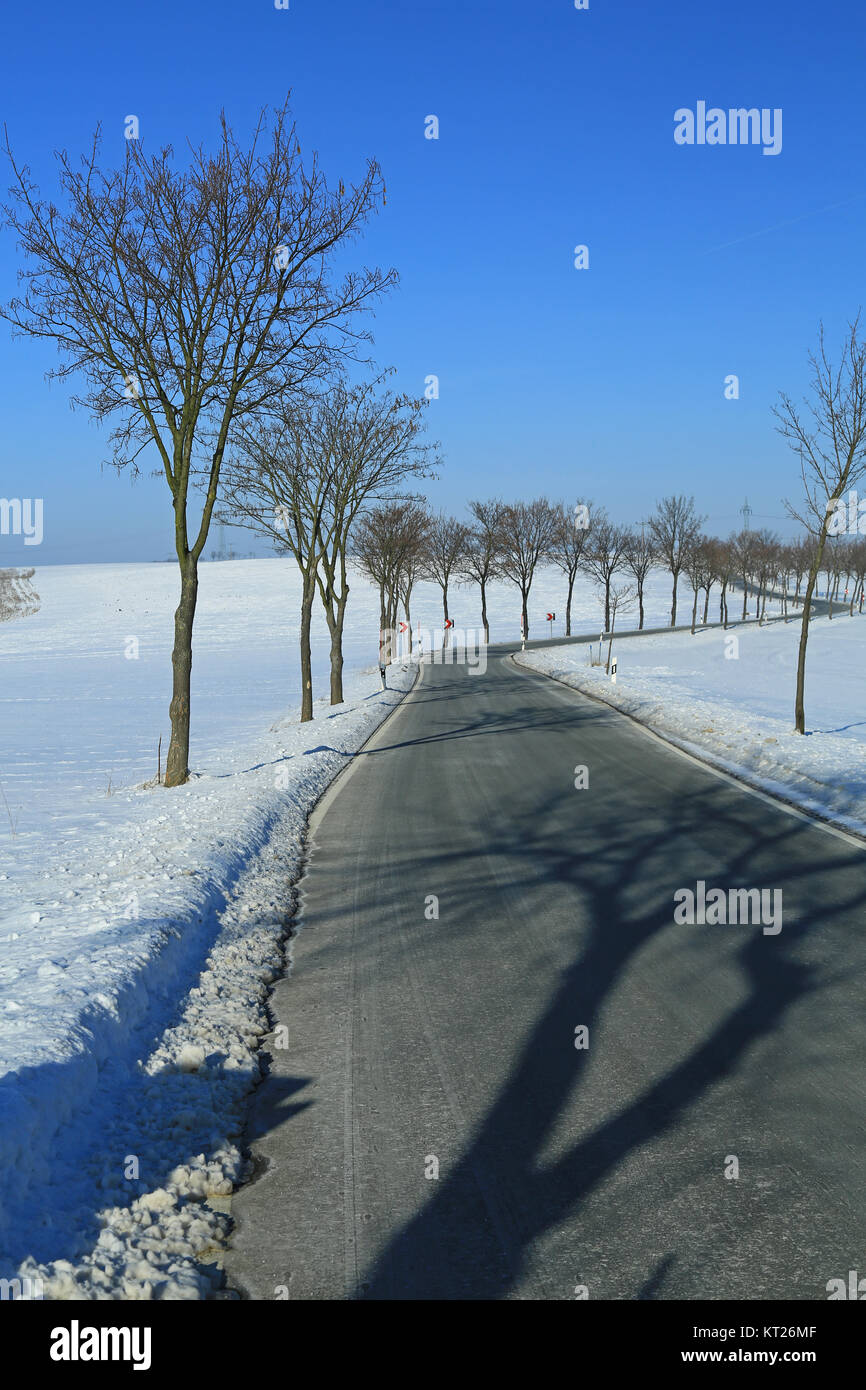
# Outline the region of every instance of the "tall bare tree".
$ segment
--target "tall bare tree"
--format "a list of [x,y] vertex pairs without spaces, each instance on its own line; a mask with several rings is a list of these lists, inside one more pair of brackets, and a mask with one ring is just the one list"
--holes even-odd
[[176,168],[170,146],[149,157],[138,140],[127,141],[123,167],[104,169],[99,164],[100,132],[79,168],[63,152],[57,155],[64,210],[44,200],[6,143],[14,178],[6,216],[26,255],[25,292],[0,311],[20,332],[56,340],[64,360],[49,376],[84,379],[72,402],[85,405],[98,421],[117,420],[110,436],[113,466],[137,471],[142,452],[155,450],[171,502],[180,584],[172,659],[171,739],[164,784],[176,787],[188,778],[193,623],[198,593],[198,569],[217,499],[225,450],[237,424],[330,369],[336,356],[355,353],[360,338],[354,317],[395,280],[393,273],[366,269],[334,282],[331,267],[383,199],[380,168],[371,160],[356,186],[329,186],[315,156],[305,163],[286,103],[270,123],[262,112],[249,145],[239,144],[223,115],[216,152],[193,149],[186,168]]
[[864,598],[864,589],[866,589],[866,541],[858,537],[851,545],[851,561],[853,581],[850,598],[849,615],[853,617],[855,605],[859,605],[858,611],[862,613]]
[[743,591],[742,620],[746,619],[748,611],[748,603],[750,583],[755,563],[756,550],[755,533],[748,529],[744,529],[731,536],[729,543],[731,547],[734,570],[742,586]]
[[798,457],[803,491],[802,500],[796,504],[785,501],[790,514],[801,522],[815,541],[804,595],[795,694],[795,732],[805,734],[804,694],[807,646],[811,604],[832,518],[845,493],[856,486],[866,474],[866,348],[859,335],[859,319],[851,323],[836,366],[830,361],[821,324],[817,351],[810,354],[811,392],[802,409],[782,392],[774,413],[778,421],[777,428]]
[[409,655],[413,652],[411,601],[416,582],[421,578],[424,568],[424,557],[429,535],[430,519],[424,503],[416,500],[413,505],[414,509],[411,525],[418,543],[406,546],[400,570],[398,581],[398,592],[403,608],[407,632],[407,643]]
[[756,615],[760,623],[764,620],[768,592],[778,571],[779,537],[766,527],[752,534],[752,560],[754,577],[757,587],[757,602]]
[[681,495],[671,495],[661,500],[648,523],[658,552],[672,574],[673,582],[671,617],[671,627],[676,626],[677,608],[677,585],[688,555],[699,535],[701,526],[706,518],[695,512],[694,498]]
[[466,546],[460,566],[461,578],[478,584],[480,589],[482,624],[485,642],[489,645],[490,633],[487,611],[487,586],[498,574],[497,566],[500,530],[503,507],[501,500],[493,499],[488,501],[472,500],[469,505],[473,520],[469,528]]
[[644,605],[644,593],[646,580],[656,561],[656,551],[651,532],[647,531],[646,523],[640,523],[639,529],[635,527],[629,529],[623,554],[624,563],[634,578],[639,610],[639,629],[643,629],[645,620]]
[[[331,705],[343,702],[343,630],[349,590],[348,561],[351,533],[359,515],[372,504],[398,500],[408,506],[413,527],[425,534],[427,512],[406,489],[408,482],[433,476],[441,462],[437,443],[429,443],[423,438],[429,401],[378,389],[390,371],[376,382],[337,394],[329,403],[327,433],[335,469],[335,483],[328,496],[327,525],[317,581],[331,640]],[[407,611],[418,559],[415,547],[406,552],[400,580]]]
[[218,516],[234,524],[247,527],[270,539],[277,551],[292,554],[300,570],[302,583],[299,637],[301,685],[301,723],[313,718],[311,624],[316,588],[316,577],[323,547],[326,499],[331,482],[328,462],[323,467],[316,448],[318,423],[314,405],[284,401],[282,409],[272,418],[250,421],[224,469],[223,497]]
[[700,536],[687,551],[684,563],[684,569],[693,590],[693,601],[690,631],[693,636],[696,630],[699,600],[702,591],[706,591],[704,610],[704,622],[707,618],[710,591],[715,579],[715,572],[713,560],[712,542],[708,536]]
[[558,510],[544,496],[529,502],[520,502],[503,506],[499,529],[499,565],[501,573],[519,588],[521,596],[521,619],[524,638],[529,637],[528,601],[535,572],[539,563],[550,557],[558,519]]
[[360,517],[353,538],[353,554],[362,569],[379,590],[380,602],[380,664],[389,665],[393,655],[392,638],[397,622],[403,580],[408,562],[422,555],[430,522],[427,507],[421,499],[413,499],[407,502],[391,501],[374,507]]
[[624,566],[629,537],[628,528],[612,523],[604,511],[596,511],[590,544],[585,554],[585,561],[588,571],[604,589],[604,617],[605,631],[609,631],[611,624],[611,588],[614,575]]
[[318,588],[330,634],[330,704],[343,702],[343,631],[349,591],[348,550],[351,530],[362,508],[394,496],[409,478],[430,476],[432,446],[423,441],[425,402],[382,389],[389,371],[372,381],[349,386],[342,378],[333,382],[327,392],[302,405],[284,398],[274,415],[244,430],[237,456],[228,465],[223,509],[228,519],[236,520],[271,538],[277,548],[291,551],[302,573],[301,646],[302,682],[302,721],[312,717],[310,626],[313,598]]
[[[728,613],[727,594],[734,571],[734,558],[731,542],[713,538],[709,543],[709,561],[714,581],[720,585],[719,619],[726,631],[728,626]],[[708,604],[704,613],[704,622],[708,622]],[[706,596],[709,602],[709,590]]]
[[443,647],[448,645],[450,616],[448,603],[449,587],[452,577],[461,572],[466,556],[469,533],[467,526],[452,516],[440,512],[430,520],[423,551],[423,573],[426,578],[438,584],[442,592],[444,622],[443,635]]
[[567,592],[565,636],[571,636],[571,618],[574,583],[589,541],[592,525],[592,514],[593,504],[589,502],[579,503],[572,509],[564,503],[559,505],[549,559],[567,576]]

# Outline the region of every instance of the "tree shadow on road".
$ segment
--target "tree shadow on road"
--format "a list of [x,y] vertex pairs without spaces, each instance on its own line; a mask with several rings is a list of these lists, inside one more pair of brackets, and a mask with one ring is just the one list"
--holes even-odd
[[[542,913],[549,888],[565,884],[574,889],[581,919],[576,951],[487,1113],[482,1116],[461,1156],[444,1172],[420,1210],[395,1235],[360,1281],[354,1297],[366,1299],[500,1299],[522,1285],[533,1243],[574,1216],[588,1199],[630,1157],[681,1124],[712,1089],[734,1076],[756,1044],[772,1036],[794,1005],[801,1006],[854,968],[852,960],[828,949],[827,932],[833,921],[856,919],[866,902],[862,871],[851,873],[859,852],[827,836],[815,861],[815,831],[796,819],[772,810],[744,825],[742,793],[700,772],[702,789],[678,798],[658,794],[655,816],[636,826],[627,788],[612,792],[584,822],[579,800],[549,793],[543,802],[527,796],[491,813],[483,848],[457,846],[440,864],[413,849],[406,867],[418,883],[477,882],[476,901],[461,900],[462,915],[495,921],[496,862],[503,862],[503,881],[519,891]],[[578,1104],[592,1053],[568,1047],[577,1021],[596,1036],[613,994],[640,952],[666,935],[679,933],[683,951],[704,950],[712,932],[723,932],[726,963],[738,970],[743,992],[708,1031],[685,1049],[681,1058],[548,1163],[541,1159],[566,1111]],[[777,882],[781,863],[788,914],[780,936],[764,935],[760,926],[686,927],[673,925],[673,890],[703,876],[724,887]],[[496,721],[498,729],[541,737],[587,717],[585,707],[540,719],[527,707]],[[695,854],[694,827],[714,824],[717,850],[712,856]],[[415,743],[491,732],[489,720],[474,729],[462,725]],[[564,843],[561,817],[569,806],[577,834]],[[675,1257],[671,1254],[658,1279],[663,1282]],[[820,1006],[811,1010],[819,1029]]]
[[[326,894],[318,908],[329,920],[352,917],[356,903],[376,902],[375,920],[356,940],[359,969],[389,976],[377,997],[399,999],[402,1012],[426,1013],[425,994],[453,982],[454,956],[467,973],[467,989],[454,1008],[497,1010],[503,1003],[468,973],[482,959],[495,973],[516,959],[527,971],[546,953],[545,974],[557,982],[523,1036],[495,1094],[476,1106],[466,1072],[467,1045],[451,1059],[445,1037],[442,1084],[470,1119],[459,1156],[443,1165],[439,1181],[420,1184],[418,1209],[395,1228],[361,1275],[352,1296],[358,1299],[476,1300],[533,1295],[533,1245],[575,1223],[590,1199],[635,1156],[683,1127],[716,1088],[739,1078],[750,1052],[773,1038],[795,1006],[808,1011],[809,1027],[821,1032],[827,991],[848,980],[843,1006],[834,996],[834,1039],[849,1029],[855,1056],[864,1034],[850,982],[864,951],[850,934],[866,903],[860,852],[743,792],[649,742],[640,769],[631,774],[627,759],[639,734],[610,740],[608,761],[593,769],[592,813],[565,775],[555,790],[543,776],[517,778],[511,769],[543,768],[551,738],[560,740],[564,773],[588,721],[618,719],[585,702],[539,709],[522,675],[509,674],[518,698],[509,711],[466,713],[462,704],[424,735],[368,750],[367,758],[417,749],[419,786],[424,784],[432,749],[454,740],[470,739],[460,769],[484,762],[491,733],[515,738],[513,753],[496,748],[500,784],[490,775],[483,825],[457,824],[450,838],[428,835],[429,821],[405,794],[405,813],[380,831],[376,854],[357,866],[354,893]],[[635,1070],[632,1092],[598,1110],[598,1074],[617,1076],[605,1030],[607,1015],[621,1004],[620,987],[644,950],[675,952],[720,1000],[715,1015],[704,998],[692,1026],[664,1019],[667,1065]],[[765,935],[759,925],[683,927],[673,922],[673,892],[702,878],[722,887],[782,885],[786,911],[781,935]],[[634,1286],[638,1298],[661,1297],[681,1255],[657,1251]],[[429,887],[442,893],[437,947],[415,922],[419,893]],[[332,933],[319,944],[309,937],[303,968],[324,967],[345,952],[345,941]],[[338,803],[348,825],[360,823],[366,794],[356,779]],[[466,700],[466,682],[458,680],[431,689],[430,701]],[[498,932],[497,953],[471,948],[480,931]],[[574,1048],[574,1028],[579,1022],[595,1041],[589,1051]],[[562,888],[573,895],[573,923],[561,924]],[[655,1164],[648,1181],[666,1196],[671,1184]],[[419,959],[430,951],[441,950],[441,978]],[[376,1143],[390,1145],[407,1141],[392,1124]],[[381,1047],[394,1048],[384,1020]],[[629,1230],[610,1234],[627,1249]],[[387,862],[391,877],[383,880],[376,861]],[[399,1075],[400,1059],[391,1054],[387,1064]],[[397,1163],[418,1162],[399,1151]]]

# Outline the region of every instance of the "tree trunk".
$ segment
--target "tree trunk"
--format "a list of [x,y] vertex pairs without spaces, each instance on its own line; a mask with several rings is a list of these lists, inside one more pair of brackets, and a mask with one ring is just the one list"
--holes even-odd
[[638,591],[639,613],[639,630],[642,630],[644,626],[644,586],[643,581],[639,579],[637,583]]
[[528,590],[521,589],[522,603],[522,617],[523,635],[524,639],[528,639],[529,634],[528,613]]
[[490,640],[486,596],[486,582],[482,580],[480,583],[482,615],[482,624],[485,644],[489,645]]
[[330,658],[330,702],[332,706],[344,703],[343,680],[343,657],[342,642],[346,601],[345,595],[336,603],[333,615],[328,615],[331,641]]
[[810,570],[803,600],[803,609],[799,644],[795,702],[795,733],[805,734],[804,690],[806,657],[810,611],[813,592],[817,581],[825,542],[827,521],[822,530],[813,564]]
[[611,575],[607,575],[605,581],[605,631],[609,630],[611,625],[610,618],[610,599]]
[[[613,626],[611,626],[609,637],[609,641],[607,657],[605,668],[606,675],[610,674],[612,650],[613,630]],[[615,613],[612,621],[615,623]]]
[[694,588],[694,597],[691,621],[691,635],[695,635],[695,631],[699,594],[699,590]]
[[710,587],[707,587],[705,594],[705,601],[703,613],[703,625],[706,626],[708,621],[708,617],[710,598]]
[[389,650],[390,644],[387,632],[387,615],[385,591],[385,587],[383,583],[380,587],[380,630],[378,664],[381,668],[387,666],[390,660]]
[[566,610],[566,618],[565,637],[571,636],[571,618],[573,589],[575,581],[575,574],[569,574],[568,579],[568,586]]
[[389,593],[386,617],[386,624],[388,647],[388,665],[393,664],[396,655],[394,643],[399,609],[399,596],[395,590]]
[[307,572],[304,576],[301,611],[300,641],[301,674],[302,690],[300,722],[309,722],[312,718],[312,669],[310,632],[313,602],[315,593],[315,576]]
[[192,635],[198,589],[197,560],[189,554],[181,565],[181,596],[175,615],[175,635],[172,655],[173,689],[170,705],[171,735],[166,764],[165,787],[170,788],[184,784],[188,779],[192,653]]
[[673,577],[672,608],[671,606],[671,627],[676,626],[677,606],[677,590],[678,572],[672,571]]
[[449,641],[450,631],[448,625],[449,618],[448,603],[448,586],[446,584],[442,586],[443,598],[444,627],[443,630],[443,649],[449,647]]

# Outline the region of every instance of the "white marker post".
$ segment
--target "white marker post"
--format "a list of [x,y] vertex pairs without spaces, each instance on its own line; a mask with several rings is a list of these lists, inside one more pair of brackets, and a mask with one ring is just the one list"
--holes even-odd
[[615,684],[617,681],[617,662],[615,658],[614,658],[611,664],[611,682]]
[[549,631],[550,638],[552,639],[553,633],[553,623],[556,617],[555,612],[548,612],[546,616],[550,626]]

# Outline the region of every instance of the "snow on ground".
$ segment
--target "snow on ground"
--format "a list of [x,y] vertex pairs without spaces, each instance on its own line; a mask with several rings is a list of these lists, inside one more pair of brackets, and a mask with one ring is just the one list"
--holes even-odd
[[[24,1270],[43,1281],[45,1297],[200,1298],[212,1285],[205,1260],[223,1241],[226,1217],[200,1200],[228,1194],[242,1169],[238,1147],[245,1097],[258,1075],[257,1043],[267,1028],[266,996],[281,956],[307,814],[330,781],[400,696],[377,690],[377,593],[358,576],[350,598],[345,639],[347,703],[335,709],[320,700],[313,724],[297,725],[299,579],[290,559],[203,564],[195,636],[190,784],[170,792],[153,785],[160,735],[167,750],[172,616],[179,581],[171,564],[49,567],[36,572],[41,611],[0,626],[0,1279]],[[544,613],[556,609],[555,632],[563,632],[564,581],[556,571],[538,574],[530,613],[532,636],[549,635]],[[517,637],[520,598],[512,586],[493,586],[489,606],[493,641]],[[450,607],[458,629],[478,628],[480,617],[477,589],[454,589]],[[574,599],[574,630],[599,628],[601,610],[593,587],[583,584]],[[328,646],[325,622],[317,613],[314,629],[314,694],[327,695]],[[441,593],[422,584],[413,603],[413,618],[431,630],[441,625]],[[669,580],[659,574],[647,592],[647,622],[662,623],[669,604]],[[403,690],[413,677],[404,669],[393,680]]]
[[[30,892],[26,868],[8,875],[4,887],[18,888],[19,902],[8,918],[22,929],[8,933],[3,952],[0,1028],[5,1073],[0,1079],[0,1168],[3,1174],[2,1274],[8,1277],[31,1256],[24,1272],[43,1280],[45,1297],[199,1297],[210,1282],[194,1257],[220,1245],[226,1222],[199,1199],[229,1193],[242,1168],[238,1148],[244,1097],[258,1076],[257,1044],[268,1026],[264,999],[280,965],[307,812],[351,754],[400,697],[398,691],[379,692],[377,677],[352,677],[348,703],[335,710],[320,705],[312,725],[279,720],[269,732],[225,750],[212,769],[177,791],[128,789],[113,797],[113,823],[61,844],[44,862],[37,923],[19,905]],[[391,675],[400,690],[412,681],[408,670]]]
[[[563,646],[525,652],[516,659],[608,702],[686,748],[758,786],[866,835],[866,714],[863,701],[866,670],[866,615],[849,617],[846,610],[833,619],[815,618],[810,627],[805,695],[807,734],[804,738],[792,732],[800,621],[734,628],[725,633],[719,629],[614,640],[618,679],[614,685],[601,667],[590,667],[586,647]],[[725,657],[730,637],[737,639],[738,656]]]

